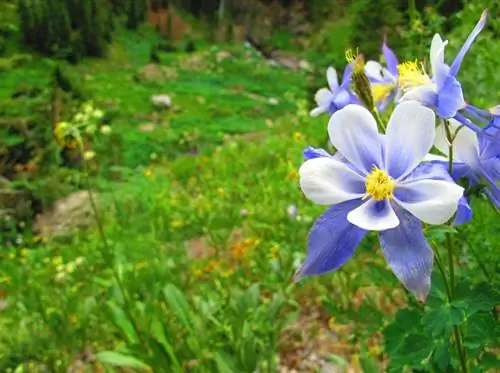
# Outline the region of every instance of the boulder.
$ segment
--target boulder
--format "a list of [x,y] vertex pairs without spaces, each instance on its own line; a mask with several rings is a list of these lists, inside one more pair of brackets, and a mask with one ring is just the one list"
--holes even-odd
[[[38,234],[45,238],[50,238],[64,236],[73,233],[77,229],[87,228],[95,222],[88,191],[84,190],[75,192],[62,199],[56,201],[50,210],[38,215],[34,225],[34,231]],[[100,197],[95,193],[93,193],[94,199],[98,202]]]

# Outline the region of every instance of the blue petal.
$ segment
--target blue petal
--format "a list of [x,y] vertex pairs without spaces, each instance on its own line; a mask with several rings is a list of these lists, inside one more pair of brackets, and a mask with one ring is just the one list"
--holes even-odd
[[460,113],[457,112],[453,118],[455,119],[469,128],[475,132],[478,133],[482,131],[482,128],[471,122],[470,120]]
[[459,200],[457,212],[455,218],[453,222],[453,226],[457,226],[466,223],[471,220],[472,216],[472,210],[468,202],[466,197],[463,197]]
[[439,91],[437,101],[437,113],[439,117],[446,118],[451,118],[455,116],[459,110],[463,108],[466,104],[463,97],[463,93],[461,85],[454,77],[448,76],[443,86]]
[[393,76],[397,77],[398,75],[398,71],[397,67],[399,63],[397,58],[395,54],[387,45],[385,41],[384,42],[382,48],[385,61],[388,69],[391,73]]
[[359,206],[363,202],[359,199],[344,202],[333,206],[320,216],[312,228],[308,238],[308,254],[306,260],[298,271],[295,276],[295,281],[305,276],[322,274],[340,268],[353,254],[355,249],[368,232],[355,226],[348,222],[346,217],[349,212]]
[[448,161],[434,161],[430,162],[424,162],[419,164],[404,180],[406,182],[412,182],[420,180],[426,180],[431,179],[436,180],[453,181],[447,170],[448,165]]
[[477,36],[481,32],[485,25],[487,16],[487,10],[484,10],[479,21],[473,30],[470,34],[457,55],[451,66],[450,73],[451,75],[456,76],[460,68],[462,62],[465,56],[465,55]]
[[396,208],[400,223],[396,228],[380,232],[379,237],[384,256],[392,270],[401,283],[417,297],[421,302],[425,301],[430,289],[432,268],[433,264],[433,252],[423,234],[422,230],[422,226],[419,220],[409,213],[401,209]]
[[342,80],[340,87],[344,89],[346,89],[350,86],[351,82],[351,77],[353,69],[352,63],[349,63],[345,68]]
[[316,148],[309,146],[303,151],[303,155],[306,160],[309,160],[314,158],[323,157],[333,157],[325,150],[320,148]]

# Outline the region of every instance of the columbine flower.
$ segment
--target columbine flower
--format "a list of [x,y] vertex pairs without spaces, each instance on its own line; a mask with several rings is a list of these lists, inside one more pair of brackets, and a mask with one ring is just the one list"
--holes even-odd
[[328,128],[331,142],[341,155],[339,160],[320,156],[306,161],[299,170],[301,187],[307,198],[319,204],[332,206],[316,221],[308,237],[308,256],[296,276],[318,275],[341,267],[353,254],[356,247],[369,231],[378,231],[381,246],[385,257],[398,279],[423,302],[430,290],[430,278],[433,261],[433,253],[423,234],[421,221],[431,224],[442,224],[452,217],[463,194],[463,188],[454,183],[442,165],[431,163],[420,163],[432,147],[435,135],[435,114],[415,101],[398,104],[391,117],[385,135],[378,133],[376,121],[366,108],[352,104],[331,116]]
[[[416,62],[408,62],[398,66],[399,70],[399,83],[402,89],[409,92],[404,94],[401,100],[416,100],[429,107],[435,110],[438,116],[442,118],[451,118],[462,119],[462,115],[457,112],[466,106],[461,85],[456,78],[464,57],[474,40],[484,27],[488,11],[484,10],[479,21],[463,45],[451,66],[447,65],[444,61],[444,57],[445,47],[448,42],[442,40],[439,34],[435,34],[430,49],[430,60],[432,71],[432,79],[418,66]],[[463,123],[476,131],[480,129],[469,121]]]
[[[465,177],[469,180],[469,187],[475,186],[483,183],[487,186],[484,192],[497,207],[500,207],[500,189],[497,184],[500,182],[500,148],[498,144],[500,136],[500,130],[492,126],[485,128],[483,133],[477,134],[469,128],[463,126],[457,121],[452,118],[449,122],[451,132],[456,134],[453,141],[453,170],[452,175],[455,180]],[[436,130],[435,147],[448,156],[449,148],[444,124],[440,124]]]
[[344,72],[341,84],[339,84],[336,70],[332,67],[327,68],[327,81],[330,88],[322,88],[317,91],[315,95],[315,100],[318,106],[310,112],[310,116],[317,116],[323,113],[327,113],[332,114],[346,106],[353,103],[359,103],[359,101],[353,93],[348,90],[351,83],[351,78],[352,68],[351,64],[348,64]]
[[399,62],[394,52],[389,48],[384,40],[382,49],[387,68],[382,67],[381,64],[375,61],[368,61],[365,66],[366,73],[372,85],[372,94],[377,105],[377,109],[381,111],[385,110],[392,100],[398,101],[401,96],[401,92],[398,87],[398,76],[399,78],[398,66]]

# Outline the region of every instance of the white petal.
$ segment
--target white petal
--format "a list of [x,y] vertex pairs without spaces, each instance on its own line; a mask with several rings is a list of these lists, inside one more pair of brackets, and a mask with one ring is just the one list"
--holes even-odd
[[315,117],[320,115],[326,112],[327,110],[327,108],[325,107],[316,107],[310,111],[310,116]]
[[339,87],[337,74],[336,70],[332,67],[329,67],[327,70],[327,81],[331,91],[334,91]]
[[385,156],[386,169],[393,178],[398,179],[402,179],[418,165],[428,153],[433,145],[435,137],[435,116],[434,112],[415,101],[408,101],[397,105],[389,121],[386,133],[386,158]]
[[447,160],[447,158],[442,156],[429,153],[424,157],[423,162],[427,162],[438,161],[446,162]]
[[331,143],[347,160],[357,167],[359,171],[365,175],[369,173],[376,166],[383,169],[382,150],[382,137],[378,131],[376,122],[371,113],[365,108],[359,105],[354,105],[350,104],[333,114],[328,125],[328,131]]
[[430,51],[430,59],[432,71],[433,76],[435,76],[438,68],[444,64],[444,55],[445,47],[449,41],[443,41],[439,34],[435,34],[432,41]]
[[382,74],[383,66],[382,68],[381,64],[375,61],[367,61],[365,65],[365,71],[368,77],[373,79],[382,80],[384,78]]
[[[476,133],[471,129],[462,125],[461,123],[454,119],[450,119],[449,123],[452,134],[456,133],[453,143],[453,159],[456,161],[460,161],[465,163],[472,167],[475,167],[479,161],[479,145]],[[442,122],[436,129],[436,136],[434,146],[448,157],[449,151],[446,133],[445,126]]]
[[319,157],[307,161],[299,168],[300,182],[301,188],[307,198],[320,205],[330,205],[362,197],[364,193],[365,188],[364,184],[365,182],[364,178],[355,172],[346,164],[327,157]]
[[370,199],[346,215],[349,222],[361,228],[366,230],[381,231],[394,228],[399,225],[399,220],[390,204],[387,200],[378,201]]
[[437,86],[433,83],[423,85],[409,90],[401,97],[400,102],[413,100],[417,101],[426,106],[431,107],[435,107],[437,102]]
[[[434,146],[448,158],[449,153],[448,144],[446,137],[446,133],[445,128],[443,123],[441,123],[437,126],[435,136]],[[455,158],[456,154],[454,157]]]
[[402,185],[397,185],[395,192],[395,199],[397,203],[421,220],[430,224],[442,224],[448,221],[457,210],[459,200],[463,195],[464,189],[456,184],[448,181],[438,180],[431,180],[420,180]]
[[315,96],[315,100],[319,107],[320,106],[324,106],[328,107],[333,98],[333,96],[331,92],[326,88],[321,88],[316,92]]

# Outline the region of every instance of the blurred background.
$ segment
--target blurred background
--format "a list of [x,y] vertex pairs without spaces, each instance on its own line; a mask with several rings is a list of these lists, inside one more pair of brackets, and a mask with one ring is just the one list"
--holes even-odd
[[[348,48],[361,51],[367,59],[380,60],[383,37],[401,60],[427,60],[432,36],[437,32],[450,41],[446,59],[450,62],[486,7],[489,11],[488,25],[467,56],[459,75],[468,101],[485,108],[498,104],[500,81],[498,73],[500,6],[497,1],[413,0],[59,0],[0,0],[0,372],[154,371],[159,372],[291,372],[384,371],[388,361],[382,327],[398,306],[408,301],[376,251],[377,240],[368,239],[346,271],[291,287],[292,272],[304,257],[307,231],[322,209],[306,201],[298,187],[297,171],[302,161],[302,149],[308,145],[325,148],[327,117],[309,118],[316,90],[326,85],[325,68],[334,65],[340,77],[346,63],[345,53]],[[492,255],[495,238],[484,221],[473,226],[483,255]]]

